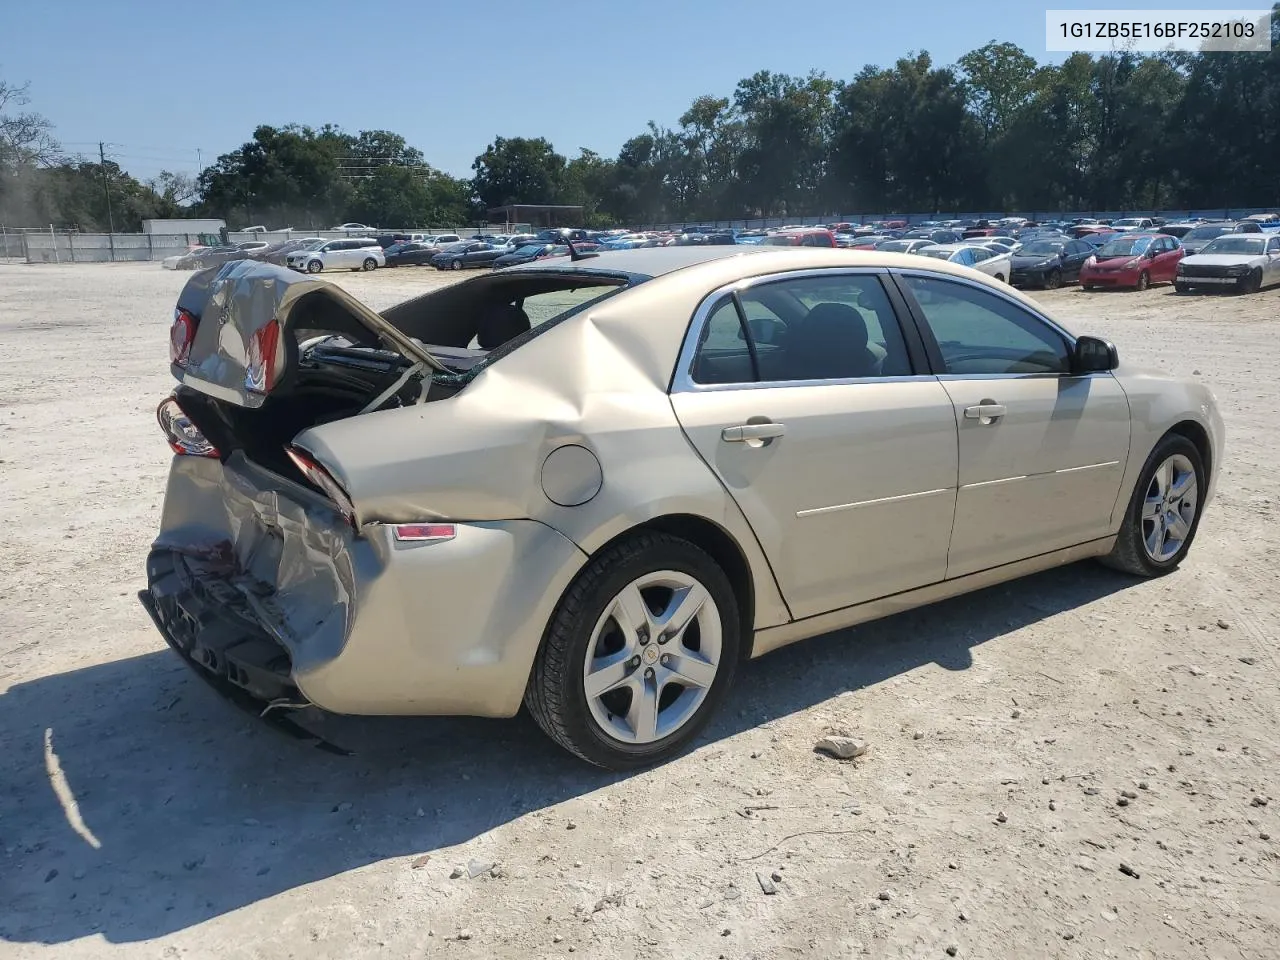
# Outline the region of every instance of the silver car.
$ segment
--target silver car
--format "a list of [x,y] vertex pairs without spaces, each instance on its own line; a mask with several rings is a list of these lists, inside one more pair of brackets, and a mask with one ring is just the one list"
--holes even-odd
[[1228,289],[1240,292],[1256,292],[1268,285],[1280,283],[1280,234],[1227,234],[1211,241],[1198,252],[1179,261],[1174,284],[1177,292],[1184,293],[1195,290]]
[[1073,334],[1018,291],[940,259],[828,249],[692,246],[609,252],[505,269],[431,292],[377,313],[334,285],[250,261],[195,275],[180,296],[171,333],[171,369],[179,385],[157,414],[174,456],[142,600],[171,646],[219,688],[276,718],[307,707],[348,714],[513,716],[524,703],[547,734],[581,758],[616,770],[651,763],[684,748],[727,695],[740,663],[796,641],[1088,557],[1143,577],[1168,573],[1186,557],[1222,463],[1224,431],[1212,394],[1200,384],[1126,368],[1107,341]]
[[385,253],[375,238],[351,238],[323,241],[290,253],[286,256],[286,263],[289,268],[313,274],[329,269],[341,269],[370,271],[385,265]]
[[974,269],[1002,282],[1009,282],[1012,271],[1012,263],[1011,254],[983,245],[978,241],[973,242],[965,241],[956,243],[938,244],[923,247],[912,251],[918,255],[931,257]]

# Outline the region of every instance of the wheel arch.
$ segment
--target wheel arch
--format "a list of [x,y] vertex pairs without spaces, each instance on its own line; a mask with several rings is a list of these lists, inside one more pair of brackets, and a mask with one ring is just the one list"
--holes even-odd
[[593,551],[592,557],[620,542],[647,532],[662,532],[688,541],[707,553],[726,574],[733,589],[737,604],[741,633],[741,659],[750,659],[752,653],[756,599],[752,570],[745,552],[731,534],[720,525],[704,517],[684,513],[657,516],[620,532]]
[[1197,449],[1203,462],[1206,477],[1212,477],[1214,472],[1214,455],[1211,438],[1204,426],[1193,420],[1182,420],[1171,427],[1163,436],[1178,435],[1187,438]]

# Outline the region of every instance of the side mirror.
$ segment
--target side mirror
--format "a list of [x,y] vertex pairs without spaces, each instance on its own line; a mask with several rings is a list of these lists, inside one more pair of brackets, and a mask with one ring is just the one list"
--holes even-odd
[[[778,341],[786,326],[779,321],[768,318],[756,318],[748,320],[753,340],[757,343],[772,344]],[[739,339],[745,340],[744,332],[739,329]]]
[[1082,336],[1077,339],[1071,360],[1073,374],[1084,374],[1096,372],[1107,372],[1115,369],[1119,363],[1118,351],[1110,341],[1091,336]]

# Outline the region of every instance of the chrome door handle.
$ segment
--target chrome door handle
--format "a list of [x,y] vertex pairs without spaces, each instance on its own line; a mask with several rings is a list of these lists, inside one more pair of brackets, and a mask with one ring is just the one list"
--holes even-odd
[[723,428],[722,433],[722,441],[731,442],[767,441],[785,435],[785,424],[770,422],[764,423],[751,423]]
[[996,403],[992,400],[983,400],[979,405],[969,406],[964,409],[965,419],[978,420],[984,425],[989,425],[1006,414],[1007,410],[1005,405]]

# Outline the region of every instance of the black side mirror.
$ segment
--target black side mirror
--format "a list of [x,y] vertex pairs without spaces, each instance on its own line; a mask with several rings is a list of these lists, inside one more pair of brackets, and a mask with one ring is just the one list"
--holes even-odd
[[1110,341],[1091,336],[1082,336],[1077,339],[1072,356],[1072,373],[1077,374],[1084,374],[1096,372],[1107,372],[1115,369],[1119,363],[1118,350]]

